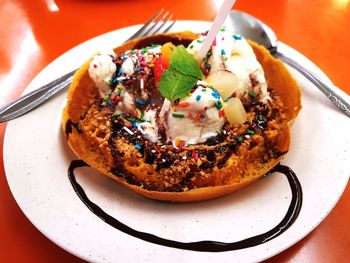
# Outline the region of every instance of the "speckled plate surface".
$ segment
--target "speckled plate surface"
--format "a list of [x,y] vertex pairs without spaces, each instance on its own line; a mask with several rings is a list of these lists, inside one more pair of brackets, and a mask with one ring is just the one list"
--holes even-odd
[[[67,174],[70,162],[76,158],[66,144],[61,127],[61,114],[65,101],[65,93],[63,92],[44,105],[24,116],[9,123],[6,131],[4,145],[4,161],[7,179],[12,193],[18,204],[30,221],[48,238],[64,249],[88,261],[101,262],[162,262],[166,261],[177,262],[211,261],[220,262],[258,261],[268,258],[286,249],[307,235],[327,216],[342,194],[349,180],[350,170],[349,164],[350,160],[350,123],[347,117],[338,111],[315,87],[292,69],[293,74],[300,84],[303,92],[302,109],[292,128],[292,148],[283,163],[293,169],[298,177],[303,189],[303,201],[300,213],[293,225],[283,233],[270,241],[253,247],[223,252],[204,252],[185,250],[159,245],[136,238],[118,230],[107,224],[88,209],[74,191]],[[223,198],[194,204],[170,204],[149,200],[126,189],[107,177],[101,175],[89,168],[78,168],[76,172],[76,178],[90,199],[110,215],[131,228],[168,239],[183,242],[190,242],[202,240],[214,240],[224,242],[234,242],[266,232],[276,226],[283,218],[291,201],[291,191],[287,180],[282,174],[274,173],[239,191]],[[34,79],[25,92],[28,92],[77,67],[99,49],[111,48],[118,45],[135,31],[137,27],[129,27],[99,36],[74,48],[57,59],[48,66]],[[290,53],[300,62],[316,72],[326,81],[330,82],[326,76],[311,62],[299,53],[286,45],[281,44],[281,51]],[[199,32],[208,28],[208,22],[179,21],[173,31],[188,29]]]

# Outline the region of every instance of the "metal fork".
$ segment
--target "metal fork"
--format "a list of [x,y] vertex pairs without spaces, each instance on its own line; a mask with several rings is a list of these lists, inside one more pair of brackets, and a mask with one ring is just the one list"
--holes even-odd
[[[29,93],[10,103],[0,109],[0,123],[14,119],[24,114],[37,107],[57,93],[65,88],[69,86],[72,81],[73,76],[77,69],[76,69],[59,78]],[[172,27],[175,24],[176,20],[171,21],[173,15],[168,11],[161,9],[134,34],[130,38],[125,41],[128,41],[139,37],[143,37],[155,34],[161,32],[165,33],[169,31]]]

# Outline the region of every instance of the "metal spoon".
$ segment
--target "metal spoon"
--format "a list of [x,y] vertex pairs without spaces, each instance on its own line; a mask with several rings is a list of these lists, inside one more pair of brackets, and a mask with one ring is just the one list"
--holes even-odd
[[271,28],[256,18],[248,14],[237,11],[232,11],[229,16],[229,18],[236,33],[240,34],[244,37],[253,40],[253,41],[266,47],[274,57],[276,57],[297,70],[302,74],[324,93],[335,105],[349,117],[350,117],[350,97],[344,92],[333,85],[328,85],[325,83],[315,74],[301,65],[290,57],[278,51],[278,41],[276,35]]

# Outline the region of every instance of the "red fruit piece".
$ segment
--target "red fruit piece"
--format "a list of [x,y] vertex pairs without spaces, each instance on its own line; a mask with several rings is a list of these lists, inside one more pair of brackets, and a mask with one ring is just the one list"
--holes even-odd
[[157,58],[154,64],[154,73],[155,79],[156,81],[160,81],[161,76],[165,70],[169,67],[169,61],[164,59],[161,55],[160,57]]

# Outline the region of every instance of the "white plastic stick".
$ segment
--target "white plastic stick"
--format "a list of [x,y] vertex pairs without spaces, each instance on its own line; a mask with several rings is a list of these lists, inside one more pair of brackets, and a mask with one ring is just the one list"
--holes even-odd
[[225,0],[222,5],[218,13],[215,18],[213,23],[198,53],[196,58],[199,63],[202,62],[214,40],[216,36],[227,16],[231,10],[232,7],[236,1],[237,0]]

